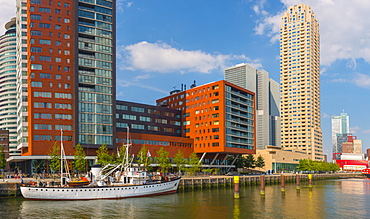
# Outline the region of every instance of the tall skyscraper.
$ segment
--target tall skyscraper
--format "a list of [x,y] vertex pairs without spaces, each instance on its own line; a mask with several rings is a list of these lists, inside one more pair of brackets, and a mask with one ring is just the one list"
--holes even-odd
[[298,150],[311,155],[312,160],[322,160],[323,156],[322,133],[321,129],[320,110],[320,47],[319,22],[309,5],[300,4],[289,7],[282,18],[280,32],[280,49],[281,111],[281,130],[282,146],[286,149],[293,149]]
[[339,115],[341,116],[332,116],[332,141],[333,153],[342,153],[342,148],[340,147],[339,149],[338,144],[338,136],[342,135],[343,134],[349,134],[349,117],[346,112],[345,114],[344,112]]
[[0,36],[0,104],[0,130],[9,130],[9,155],[12,156],[20,155],[20,151],[17,148],[17,116],[16,83],[16,19],[14,18],[5,24],[6,31],[4,35]]
[[280,146],[280,130],[279,91],[279,84],[273,80],[269,78],[269,73],[264,70],[258,70],[247,64],[239,64],[224,70],[225,80],[246,89],[256,93],[256,149],[265,149],[267,145]]
[[46,155],[55,141],[60,141],[61,131],[64,130],[63,137],[66,154],[73,154],[73,146],[80,142],[88,154],[94,154],[96,148],[104,144],[111,148],[115,147],[115,88],[115,0],[17,0],[17,94],[17,116],[18,146],[23,156]]

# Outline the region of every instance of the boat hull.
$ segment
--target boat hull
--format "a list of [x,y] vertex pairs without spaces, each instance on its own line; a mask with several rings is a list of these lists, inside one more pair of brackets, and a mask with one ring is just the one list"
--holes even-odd
[[119,199],[135,197],[139,197],[159,195],[174,193],[176,192],[179,185],[180,179],[177,179],[172,181],[154,184],[142,185],[109,186],[97,187],[78,187],[80,188],[72,187],[32,187],[22,186],[20,187],[23,197],[27,199],[38,200],[83,200],[106,199]]

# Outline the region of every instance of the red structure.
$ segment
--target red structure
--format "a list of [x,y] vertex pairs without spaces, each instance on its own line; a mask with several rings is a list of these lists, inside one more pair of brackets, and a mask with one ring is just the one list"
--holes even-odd
[[336,163],[340,165],[340,168],[344,171],[361,171],[361,170],[369,167],[369,165],[368,160],[336,160]]

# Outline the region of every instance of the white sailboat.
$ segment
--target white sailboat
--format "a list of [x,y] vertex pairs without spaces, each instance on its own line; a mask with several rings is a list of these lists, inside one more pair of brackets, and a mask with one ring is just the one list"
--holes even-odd
[[42,200],[81,200],[104,199],[119,199],[124,198],[149,196],[176,193],[180,181],[180,177],[166,177],[163,179],[155,180],[148,176],[146,171],[139,167],[133,167],[132,163],[129,158],[129,150],[130,144],[128,138],[126,146],[126,151],[124,159],[124,164],[114,165],[108,165],[103,168],[101,165],[93,165],[89,174],[89,185],[74,186],[72,187],[68,185],[68,180],[70,179],[68,167],[64,173],[63,166],[67,166],[62,141],[61,144],[61,158],[65,158],[61,162],[61,182],[60,186],[35,186],[33,185],[20,187],[22,195],[27,199]]

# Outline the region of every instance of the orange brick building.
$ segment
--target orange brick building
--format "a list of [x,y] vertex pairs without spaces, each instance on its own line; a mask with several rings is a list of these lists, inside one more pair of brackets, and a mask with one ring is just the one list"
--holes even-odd
[[202,163],[212,165],[217,164],[222,165],[226,159],[227,155],[255,154],[255,94],[252,92],[228,82],[221,80],[189,89],[184,91],[176,91],[171,95],[157,100],[157,105],[180,110],[182,111],[182,137],[194,138],[194,150],[202,159]]
[[[16,13],[17,57],[16,81],[17,103],[16,111],[17,119],[17,148],[22,156],[12,156],[9,160],[13,162],[27,162],[28,173],[33,171],[39,160],[45,160],[54,143],[63,140],[65,152],[68,159],[73,159],[74,146],[80,143],[91,161],[95,159],[96,149],[105,143],[110,150],[115,150],[115,96],[116,91],[115,50],[115,10],[116,0],[87,1],[69,0],[18,0]],[[61,139],[61,130],[63,130],[63,139]]]

